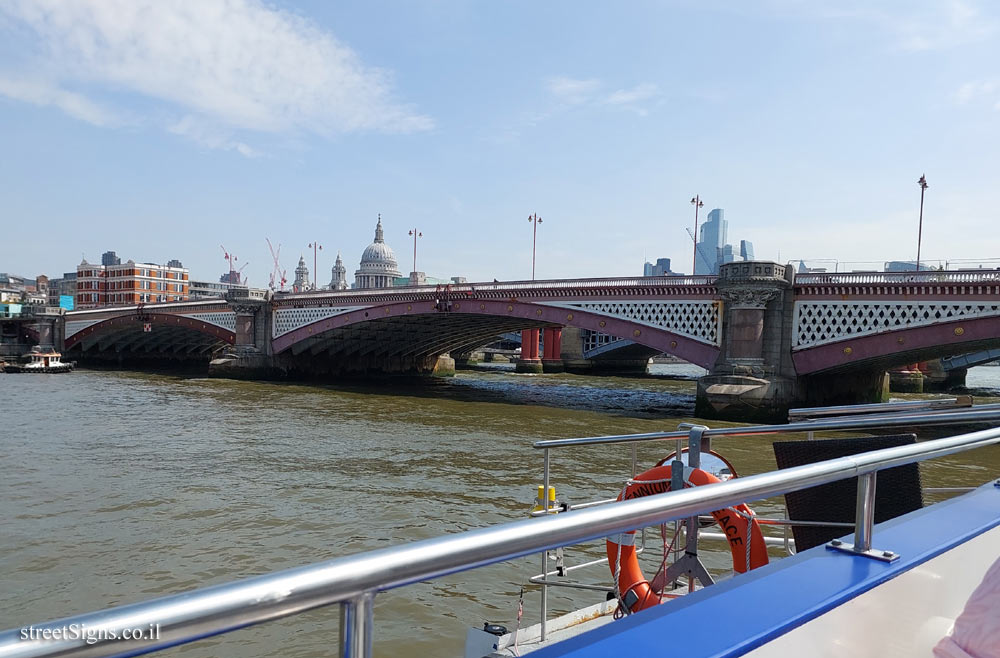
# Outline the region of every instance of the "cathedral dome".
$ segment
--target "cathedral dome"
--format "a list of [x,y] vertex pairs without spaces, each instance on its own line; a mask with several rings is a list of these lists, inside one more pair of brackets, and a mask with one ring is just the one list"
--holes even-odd
[[382,264],[390,266],[394,271],[398,266],[393,250],[383,242],[376,241],[367,247],[362,254],[361,263],[362,268],[367,264],[369,265]]
[[380,288],[391,287],[394,279],[402,276],[398,269],[398,264],[393,251],[384,241],[382,224],[379,216],[374,241],[363,252],[359,268],[355,275],[355,287],[360,288]]

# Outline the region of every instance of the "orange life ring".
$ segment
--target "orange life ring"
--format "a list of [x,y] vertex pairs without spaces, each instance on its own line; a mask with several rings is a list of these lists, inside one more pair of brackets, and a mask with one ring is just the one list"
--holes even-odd
[[[750,508],[744,504],[712,512],[714,518],[729,540],[734,570],[741,573],[766,565],[768,561],[766,546],[759,524]],[[606,545],[608,560],[613,576],[618,564],[619,570],[617,586],[622,601],[631,590],[637,598],[630,608],[631,613],[659,604],[660,599],[644,576],[638,562],[635,546],[635,530],[607,537]],[[631,479],[618,500],[636,498],[671,491],[672,474],[670,465],[661,465],[653,468]],[[703,470],[684,467],[685,488],[720,482],[718,478]],[[750,549],[748,557],[745,543],[749,525]]]

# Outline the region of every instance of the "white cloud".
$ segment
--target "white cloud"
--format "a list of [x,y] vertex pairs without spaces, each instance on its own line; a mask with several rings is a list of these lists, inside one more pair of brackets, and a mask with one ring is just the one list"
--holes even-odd
[[[206,140],[206,126],[216,126],[224,133],[238,130],[268,133],[312,133],[326,136],[355,131],[402,133],[431,129],[432,120],[393,98],[390,74],[364,64],[355,52],[311,21],[255,0],[9,0],[0,6],[0,12],[29,28],[39,47],[31,66],[21,66],[17,76],[0,77],[0,93],[22,101],[55,106],[73,116],[100,125],[112,124],[116,112],[102,108],[122,103],[121,92],[132,92],[165,106],[176,115],[166,125],[171,131],[247,154],[248,146],[219,136]],[[199,121],[204,126],[196,131],[192,127]]]
[[659,93],[657,86],[649,83],[642,83],[630,89],[621,89],[614,92],[605,99],[605,103],[613,105],[631,105],[654,98]]
[[1000,96],[1000,84],[995,80],[984,80],[967,82],[960,87],[955,94],[956,101],[960,104],[967,104],[985,97],[995,97]]
[[113,113],[101,107],[80,94],[62,89],[55,84],[42,80],[19,80],[0,76],[0,94],[12,99],[43,106],[55,106],[75,118],[100,126],[108,125],[120,122]]
[[[916,51],[944,49],[984,40],[996,32],[996,22],[985,18],[974,4],[963,0],[951,0],[943,2],[936,2],[923,11],[917,11],[912,15],[896,23],[900,41],[900,45],[903,49]],[[887,18],[887,25],[893,25],[891,18]]]
[[970,0],[890,0],[876,5],[868,0],[841,0],[834,4],[814,2],[810,0],[772,0],[772,7],[784,14],[790,11],[818,20],[847,20],[870,24],[888,35],[887,42],[892,48],[908,51],[944,50],[986,40],[998,32],[998,22],[980,10],[981,3]]
[[570,105],[582,104],[592,99],[593,95],[601,88],[601,82],[596,79],[575,79],[564,77],[556,77],[548,80],[547,87],[550,94],[558,101]]
[[[647,112],[643,104],[660,96],[659,88],[653,83],[642,83],[630,88],[621,88],[609,93],[604,88],[604,83],[598,79],[577,79],[565,77],[556,77],[546,80],[546,87],[557,108],[563,108],[583,106],[609,106],[632,110],[644,116]],[[547,118],[555,112],[551,110],[535,117],[535,120]]]

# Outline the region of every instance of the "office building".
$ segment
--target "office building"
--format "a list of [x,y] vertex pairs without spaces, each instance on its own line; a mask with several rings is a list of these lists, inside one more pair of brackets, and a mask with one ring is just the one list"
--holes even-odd
[[[884,263],[884,272],[912,272],[917,270],[916,261],[890,261]],[[926,271],[934,269],[933,267],[922,262],[919,267],[920,271]]]
[[230,288],[230,284],[219,282],[198,281],[192,280],[189,283],[189,300],[194,300],[216,298],[223,298]]
[[149,263],[137,263],[131,260],[123,264],[111,265],[95,265],[83,260],[77,268],[77,284],[75,308],[83,309],[114,305],[128,305],[140,303],[157,303],[179,301],[187,301],[189,296],[189,275],[187,269]]
[[754,260],[754,253],[752,242],[741,239],[738,256],[733,245],[728,243],[728,223],[724,215],[724,210],[716,208],[709,212],[706,221],[699,229],[699,239],[696,245],[695,274],[718,274],[720,265],[738,260]]
[[654,264],[648,262],[644,263],[643,276],[665,276],[673,274],[671,270],[671,259],[667,258],[658,258]]

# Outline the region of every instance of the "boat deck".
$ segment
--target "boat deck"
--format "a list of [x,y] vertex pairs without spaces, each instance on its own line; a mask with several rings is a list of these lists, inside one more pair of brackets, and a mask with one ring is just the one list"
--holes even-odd
[[[531,655],[541,658],[595,658],[613,655],[661,655],[666,645],[674,655],[722,658],[749,654],[759,658],[793,655],[927,656],[936,641],[945,635],[971,593],[1000,551],[1000,484],[987,484],[973,492],[877,525],[877,548],[896,551],[902,557],[891,563],[817,547],[717,585],[539,650]],[[898,578],[901,586],[896,596],[869,598],[879,586]],[[837,630],[833,640],[823,629],[826,624]],[[840,619],[823,617],[836,608]],[[808,623],[807,633],[794,633]]]

